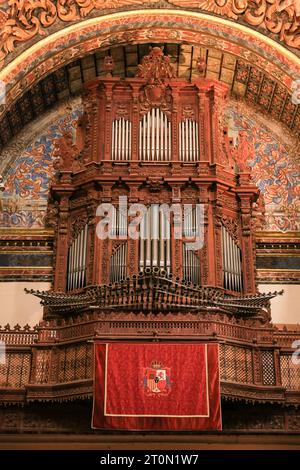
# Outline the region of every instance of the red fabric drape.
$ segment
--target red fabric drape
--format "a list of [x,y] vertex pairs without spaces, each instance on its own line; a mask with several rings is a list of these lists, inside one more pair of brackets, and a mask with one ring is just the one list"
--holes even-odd
[[92,427],[102,429],[155,430],[221,430],[218,344],[180,343],[103,343],[97,342],[95,346],[95,366],[94,399]]

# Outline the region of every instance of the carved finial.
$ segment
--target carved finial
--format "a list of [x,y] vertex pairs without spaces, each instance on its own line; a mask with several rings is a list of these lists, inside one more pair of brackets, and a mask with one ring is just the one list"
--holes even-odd
[[168,109],[171,99],[168,87],[168,81],[176,76],[170,61],[170,57],[164,55],[162,49],[159,47],[150,48],[150,53],[143,57],[142,64],[138,65],[138,71],[136,76],[145,79],[146,83],[147,83],[141,93],[140,100],[145,111],[148,108],[153,106]]
[[200,77],[205,77],[205,74],[207,65],[205,60],[199,57],[196,65],[197,71]]
[[106,72],[107,72],[107,76],[112,76],[112,72],[114,69],[114,61],[112,56],[106,56],[104,59],[104,63],[103,67]]
[[138,67],[137,77],[143,78],[150,84],[156,84],[154,85],[162,84],[166,79],[170,79],[175,77],[175,73],[173,68],[170,62],[170,57],[165,55],[160,47],[155,47],[150,49],[150,53],[143,58],[141,63]]

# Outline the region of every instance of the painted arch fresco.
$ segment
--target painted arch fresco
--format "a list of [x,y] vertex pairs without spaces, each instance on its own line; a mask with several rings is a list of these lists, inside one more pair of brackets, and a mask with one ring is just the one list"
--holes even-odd
[[[258,66],[291,92],[294,83],[300,78],[300,0],[205,0],[172,0],[159,2],[159,10],[155,10],[158,0],[87,0],[83,2],[67,0],[34,0],[21,2],[0,0],[0,78],[6,86],[6,104],[0,103],[0,120],[17,99],[49,73],[76,59],[116,44],[130,44],[160,42],[188,43],[219,48]],[[261,214],[259,229],[274,231],[294,231],[300,228],[299,177],[299,165],[282,135],[284,131],[283,125],[278,132],[268,126],[268,118],[264,124],[248,106],[230,101],[225,114],[226,124],[232,133],[239,131],[245,145],[253,149],[249,164],[252,169],[252,176],[262,193],[259,210]],[[53,173],[53,151],[56,141],[64,131],[76,128],[76,123],[82,112],[78,99],[71,107],[64,109],[56,120],[44,122],[42,131],[7,160],[5,150],[0,158],[0,167],[3,174],[6,189],[0,200],[0,226],[14,228],[43,228],[50,180]]]
[[[274,231],[294,231],[300,229],[300,202],[299,169],[297,164],[290,159],[285,146],[276,135],[270,133],[270,129],[255,120],[255,115],[246,112],[245,108],[232,103],[226,109],[224,120],[232,135],[239,131],[244,143],[253,151],[248,163],[252,170],[252,178],[261,191],[263,208],[260,229]],[[43,228],[50,179],[53,174],[53,152],[56,140],[66,131],[71,131],[76,128],[78,118],[82,115],[82,109],[79,103],[68,111],[65,115],[44,130],[40,136],[23,150],[8,170],[5,176],[6,191],[2,195],[2,211],[0,215],[0,225],[4,227]]]

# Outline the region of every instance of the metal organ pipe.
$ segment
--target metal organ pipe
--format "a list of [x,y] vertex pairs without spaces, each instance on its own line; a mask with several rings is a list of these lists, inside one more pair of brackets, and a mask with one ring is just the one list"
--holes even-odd
[[195,120],[185,119],[179,123],[179,157],[181,161],[191,162],[194,161],[198,161],[199,157],[198,131],[198,124]]
[[82,278],[82,285],[83,287],[86,283],[86,272],[87,256],[88,238],[88,224],[86,224],[84,230],[84,245],[83,256],[82,269],[83,273]]
[[77,237],[74,242],[74,273],[73,288],[76,289],[77,287],[77,265],[78,253],[77,255],[78,247],[78,237]]
[[160,260],[159,264],[161,268],[164,268],[165,264],[165,241],[164,237],[165,225],[165,217],[166,217],[165,213],[161,210],[159,212],[160,220],[159,243],[160,251],[159,256]]
[[112,160],[129,160],[131,156],[131,122],[123,118],[118,118],[120,119],[115,119],[112,123],[112,137],[111,156]]
[[166,115],[163,115],[164,127],[164,133],[165,139],[164,137],[165,142],[164,147],[164,158],[162,159],[166,160],[168,145],[168,128],[167,119]]
[[152,108],[151,121],[151,151],[152,149],[151,156],[151,160],[154,161],[155,159],[155,147],[156,135],[156,131],[155,120],[156,122],[155,110],[156,109]]
[[141,220],[140,227],[140,247],[139,266],[139,267],[141,271],[144,267],[145,247],[145,240],[146,236],[145,223],[146,214],[144,214]]
[[157,107],[156,110],[156,159],[159,160],[160,160],[160,123],[159,109]]
[[[126,274],[127,258],[127,241],[118,246],[115,251],[110,258],[110,282],[117,282],[125,278]],[[122,209],[113,206],[112,213],[112,231],[113,235],[118,237],[127,234],[127,221],[126,214],[123,213]]]
[[165,114],[158,108],[153,108],[145,115],[144,115],[140,121],[139,128],[139,159],[145,161],[167,161],[171,159],[171,122],[169,122]]
[[147,267],[156,267],[158,266],[165,269],[170,273],[171,261],[170,227],[170,225],[166,215],[161,209],[157,203],[148,208],[147,212],[141,221],[140,230],[140,241],[139,262],[139,266],[141,270],[145,269]]
[[166,269],[169,274],[171,267],[171,237],[170,222],[166,217],[165,224],[165,228],[166,248]]
[[79,244],[78,249],[79,253],[78,260],[78,287],[81,287],[81,282],[82,266],[83,248],[83,241],[84,233],[83,229],[80,233],[79,238]]
[[71,245],[68,250],[68,268],[67,285],[67,290],[70,290],[71,282],[71,275],[72,257],[72,245]]
[[146,267],[151,266],[151,206],[149,207],[147,211],[146,226],[147,233],[146,244]]
[[185,280],[193,283],[198,284],[200,283],[200,261],[198,257],[193,251],[188,249],[187,245],[184,241],[183,246],[183,275]]
[[86,280],[86,264],[87,258],[88,236],[88,225],[86,224],[84,228],[81,230],[77,236],[72,242],[69,248],[68,255],[68,261],[67,284],[67,289],[70,290],[80,288],[85,286]]
[[222,239],[222,250],[223,272],[224,288],[229,290],[238,291],[242,291],[242,280],[241,257],[241,251],[239,247],[236,243],[234,239],[229,233],[223,224],[221,229]]
[[117,247],[115,251],[112,255],[110,261],[110,282],[113,283],[118,282],[122,280],[126,277],[126,271],[127,249],[127,242],[122,243],[119,247]]
[[152,246],[152,266],[158,266],[158,252],[159,230],[159,206],[156,204],[151,206],[152,218],[151,230]]
[[128,138],[129,124],[127,119],[125,122],[125,142],[124,146],[125,144],[124,153],[124,159],[127,160],[128,160],[128,154],[127,156],[128,150]]

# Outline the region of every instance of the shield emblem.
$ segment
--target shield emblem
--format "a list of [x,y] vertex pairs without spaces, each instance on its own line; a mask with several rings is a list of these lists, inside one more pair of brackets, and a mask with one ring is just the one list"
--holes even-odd
[[161,395],[167,395],[170,391],[171,386],[170,373],[170,368],[164,367],[159,363],[152,363],[150,367],[144,369],[144,387],[146,395],[150,396]]

